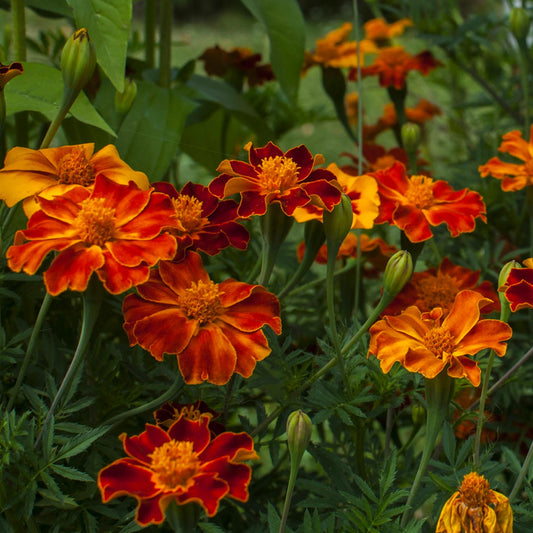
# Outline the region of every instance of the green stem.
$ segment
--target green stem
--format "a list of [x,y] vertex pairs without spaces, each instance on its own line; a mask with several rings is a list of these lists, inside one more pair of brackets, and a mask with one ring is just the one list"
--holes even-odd
[[144,22],[145,34],[145,58],[146,64],[148,69],[154,68],[155,64],[155,44],[156,22],[156,0],[146,0],[145,5],[145,18]]
[[[13,19],[13,39],[15,60],[23,62],[27,60],[26,45],[26,29],[24,0],[11,0],[11,8]],[[15,115],[16,135],[16,144],[19,146],[28,146],[29,142],[28,127],[28,112],[20,112]]]
[[171,54],[172,32],[172,0],[160,0],[160,30],[159,53],[159,85],[162,87],[170,87],[171,77]]
[[178,504],[174,498],[168,506],[165,512],[165,516],[166,520],[170,525],[172,529],[175,533],[192,533],[197,530],[196,524],[198,523],[200,507],[194,501],[183,505]]
[[70,89],[64,88],[61,104],[57,114],[50,124],[43,140],[40,145],[40,149],[48,148],[49,147],[61,124],[79,94],[79,91],[73,91]]
[[513,487],[509,496],[509,501],[512,502],[522,485],[525,476],[529,469],[529,466],[533,457],[533,441],[532,441],[529,448],[526,458],[522,466],[518,476]]
[[280,524],[279,533],[284,533],[289,511],[295,484],[299,467],[299,464],[296,464],[291,461],[290,475],[286,493],[282,515]]
[[49,409],[42,427],[38,435],[34,446],[37,447],[50,419],[53,414],[58,403],[64,393],[68,392],[73,378],[85,354],[88,344],[91,335],[98,316],[103,296],[102,291],[103,289],[98,279],[93,277],[90,281],[86,290],[83,294],[83,321],[77,348],[61,384],[57,392]]
[[523,94],[524,106],[524,137],[528,138],[530,129],[529,114],[529,87],[528,76],[529,78],[528,69],[528,55],[529,53],[528,46],[524,38],[518,42],[519,48],[520,74]]
[[20,388],[24,379],[27,369],[32,358],[38,336],[40,332],[46,315],[50,306],[53,297],[47,292],[44,298],[32,331],[25,355],[18,375],[17,380],[11,393],[11,397],[8,403],[6,411],[10,411],[14,404]]

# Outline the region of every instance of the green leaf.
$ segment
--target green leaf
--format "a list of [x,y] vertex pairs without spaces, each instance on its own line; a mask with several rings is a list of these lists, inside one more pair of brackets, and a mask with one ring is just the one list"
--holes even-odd
[[129,34],[132,15],[132,0],[68,0],[69,5],[73,8],[75,21],[78,28],[86,28],[93,43],[96,53],[98,63],[118,91],[122,92],[124,88],[125,67]]
[[48,15],[66,17],[72,17],[72,10],[67,4],[66,0],[46,0],[45,4],[42,0],[26,0],[26,6],[33,9],[41,15],[45,16]]
[[279,531],[281,520],[277,511],[273,505],[269,501],[268,506],[268,519],[269,529],[270,533],[276,533]]
[[69,440],[69,442],[62,446],[55,457],[55,461],[60,461],[79,454],[86,450],[92,443],[103,435],[108,431],[108,427],[104,426],[105,427],[96,428]]
[[[61,73],[58,69],[47,65],[29,62],[24,64],[24,73],[12,80],[5,88],[6,106],[7,115],[23,111],[33,111],[41,113],[50,121],[54,119],[59,110],[63,92],[63,83]],[[70,110],[70,114],[80,121],[97,127],[114,136],[114,132],[97,112],[87,98],[85,94],[81,92]]]
[[121,126],[119,130],[116,145],[121,157],[134,169],[146,173],[151,181],[156,181],[162,178],[176,152],[187,117],[195,105],[192,101],[186,98],[176,89],[168,89],[159,87],[153,83],[138,81],[137,86],[137,95],[133,105]]
[[74,468],[62,465],[52,464],[50,467],[51,470],[57,474],[65,478],[77,481],[90,482],[94,481],[92,477],[89,475]]
[[270,62],[282,89],[288,98],[294,103],[297,98],[300,77],[305,55],[305,26],[304,19],[298,4],[297,0],[241,0],[258,21],[265,25],[270,43]]

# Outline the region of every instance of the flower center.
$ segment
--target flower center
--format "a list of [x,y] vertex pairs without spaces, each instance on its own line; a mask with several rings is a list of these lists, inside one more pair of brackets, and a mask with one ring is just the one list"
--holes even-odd
[[179,231],[186,233],[192,233],[205,225],[208,219],[202,217],[202,202],[196,198],[186,195],[180,194],[177,198],[173,198],[172,201],[175,212],[175,218],[177,219]]
[[433,276],[421,279],[416,284],[418,298],[416,304],[422,311],[429,311],[436,307],[441,307],[444,309],[449,310],[453,304],[458,288],[453,278],[447,274],[437,273],[436,277]]
[[415,175],[410,177],[409,181],[410,183],[405,195],[408,201],[408,203],[416,205],[417,208],[423,209],[429,207],[433,204],[434,197],[433,192],[433,180],[427,176],[421,175]]
[[298,177],[298,172],[299,168],[291,158],[287,158],[283,156],[269,157],[263,160],[260,166],[261,171],[258,174],[258,178],[264,190],[268,192],[276,192],[280,193],[292,187],[297,183]]
[[81,208],[74,222],[75,225],[82,240],[88,244],[103,247],[105,243],[113,239],[115,231],[115,209],[109,207],[105,207],[105,198],[89,198],[81,202]]
[[470,508],[478,508],[482,507],[490,502],[490,486],[488,481],[481,475],[473,472],[466,475],[465,476],[459,489],[463,502]]
[[200,461],[196,453],[193,449],[193,443],[189,441],[178,441],[172,440],[155,449],[153,453],[148,455],[151,459],[152,479],[157,488],[164,491],[173,491],[180,487],[187,489],[193,482],[194,475],[198,472],[200,465]]
[[82,148],[78,147],[74,147],[71,151],[62,157],[58,165],[59,184],[76,184],[84,186],[88,186],[93,183],[95,176],[94,166],[88,161]]
[[442,327],[437,327],[428,331],[425,335],[423,340],[426,347],[430,351],[438,358],[443,360],[453,351],[454,343],[454,337],[449,331]]
[[198,283],[192,282],[190,287],[183,292],[179,299],[179,304],[188,318],[198,320],[202,325],[209,322],[221,313],[223,308],[219,298],[219,286],[210,280],[206,282],[200,280]]

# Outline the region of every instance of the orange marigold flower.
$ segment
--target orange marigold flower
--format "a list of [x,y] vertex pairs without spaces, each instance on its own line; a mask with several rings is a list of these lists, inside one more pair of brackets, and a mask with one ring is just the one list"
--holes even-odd
[[465,356],[474,355],[485,348],[492,348],[499,357],[506,353],[506,341],[512,336],[512,329],[503,321],[488,319],[480,320],[480,308],[490,302],[479,293],[468,289],[458,293],[450,311],[444,318],[442,308],[435,308],[429,312],[423,313],[415,306],[411,306],[398,316],[386,316],[374,324],[369,331],[371,335],[369,353],[380,359],[380,365],[383,372],[388,373],[394,363],[398,362],[410,372],[418,372],[427,378],[435,378],[445,367],[450,377],[459,378],[466,377],[476,388],[480,382],[480,371],[477,362]]
[[[375,179],[369,175],[353,176],[341,170],[334,162],[326,167],[335,177],[343,192],[347,195],[351,202],[353,214],[352,229],[359,228],[369,229],[373,227],[374,221],[379,213],[379,205],[380,203],[377,184]],[[299,222],[305,222],[313,219],[322,220],[323,209],[311,203],[309,203],[303,207],[296,208],[293,214],[294,218]]]
[[403,18],[389,24],[384,20],[386,19],[380,17],[380,18],[371,19],[365,23],[363,27],[366,39],[373,41],[379,46],[387,45],[390,41],[391,38],[402,35],[407,27],[413,26],[413,22],[408,18]]
[[127,495],[134,497],[138,503],[135,519],[141,526],[163,523],[165,517],[165,511],[171,500],[182,506],[192,501],[200,504],[208,516],[215,515],[223,498],[228,497],[244,502],[248,500],[248,487],[251,477],[251,469],[243,461],[258,458],[254,450],[252,438],[246,433],[224,432],[214,437],[209,430],[209,417],[203,415],[196,421],[181,416],[167,431],[158,426],[146,424],[144,433],[130,437],[123,435],[123,446],[128,457],[119,459],[99,471],[97,482],[104,504],[116,497]]
[[525,308],[533,308],[533,258],[530,258],[523,262],[526,268],[512,268],[504,285],[498,290],[504,292],[506,298],[509,302],[511,311],[516,311]]
[[242,225],[236,222],[238,204],[232,200],[220,200],[209,192],[208,188],[202,185],[189,182],[185,184],[181,191],[177,192],[173,185],[167,182],[158,182],[153,184],[155,190],[167,194],[171,199],[174,209],[173,222],[172,226],[168,231],[177,239],[178,249],[176,260],[181,260],[188,249],[201,251],[214,256],[229,245],[242,250],[246,249],[249,239],[249,233]]
[[404,232],[411,242],[419,242],[427,240],[433,236],[430,226],[435,226],[445,223],[453,237],[465,232],[472,232],[475,228],[475,221],[477,217],[486,222],[486,207],[480,194],[466,188],[456,191],[446,182],[442,180],[435,181],[430,177],[422,175],[408,176],[405,168],[400,162],[396,162],[392,167],[372,174],[378,182],[379,192],[381,201],[380,212],[375,224],[384,223],[394,224]]
[[524,163],[509,163],[501,160],[497,157],[492,158],[485,164],[478,167],[482,177],[490,175],[498,179],[502,180],[501,187],[503,191],[515,191],[523,189],[524,187],[533,185],[533,124],[530,129],[529,142],[522,138],[522,133],[518,130],[514,130],[503,135],[503,141],[499,148],[500,152],[507,153]]
[[478,533],[513,533],[513,512],[508,498],[502,494],[491,489],[489,483],[484,476],[472,472],[464,476],[460,487],[446,502],[441,512],[436,528],[436,533],[461,533],[465,532]]
[[255,215],[264,215],[268,205],[273,202],[279,203],[283,212],[291,217],[295,209],[311,202],[330,211],[341,200],[341,192],[338,187],[333,173],[326,169],[314,167],[325,162],[321,155],[312,156],[304,144],[291,149],[284,153],[279,147],[270,142],[262,148],[254,148],[251,142],[244,147],[249,154],[249,163],[235,160],[224,160],[217,169],[222,174],[213,179],[209,185],[209,191],[219,198],[225,198],[239,192],[241,196],[238,212],[239,216],[245,218]]
[[121,185],[100,175],[96,179],[92,190],[77,185],[51,200],[38,196],[40,209],[30,217],[27,229],[16,232],[15,244],[7,250],[8,266],[15,271],[23,271],[31,275],[37,271],[47,254],[53,251],[59,252],[43,276],[47,291],[54,296],[66,290],[84,291],[93,272],[95,271],[109,293],[118,294],[148,279],[149,269],[161,259],[171,259],[176,251],[176,241],[170,234],[160,234],[174,212],[169,197],[151,190],[142,191],[132,182],[128,185]]
[[19,62],[13,62],[8,65],[3,65],[0,61],[0,91],[4,90],[5,87],[8,82],[15,77],[23,73],[23,65]]
[[101,175],[115,182],[126,185],[132,180],[142,189],[148,189],[149,183],[145,173],[134,171],[120,158],[115,146],[109,145],[94,153],[94,143],[83,144],[36,150],[20,147],[14,147],[6,155],[4,168],[0,170],[0,198],[10,207],[22,200],[25,213],[29,218],[39,207],[35,194],[50,199],[65,192],[75,186],[92,187],[97,176]]
[[[362,77],[377,75],[381,86],[386,87],[391,86],[401,90],[404,87],[408,73],[413,70],[417,70],[424,75],[426,75],[435,68],[443,64],[434,57],[431,52],[427,50],[413,56],[400,46],[392,46],[379,49],[378,53],[371,65],[362,67],[361,72]],[[351,80],[357,80],[357,69],[352,68],[348,77]]]
[[171,401],[167,402],[157,410],[153,414],[157,425],[167,430],[174,422],[182,417],[192,421],[197,421],[204,417],[209,418],[209,428],[213,437],[225,431],[225,425],[214,420],[221,415],[209,407],[205,402],[199,400],[194,403],[188,404],[182,404]]
[[148,351],[158,360],[163,360],[163,353],[176,354],[180,371],[188,384],[196,384],[206,381],[218,385],[226,384],[234,373],[250,378],[257,362],[268,356],[271,350],[261,328],[267,323],[277,334],[281,333],[280,307],[277,298],[261,286],[248,284],[230,279],[217,284],[210,279],[202,264],[200,256],[194,252],[189,252],[181,263],[161,261],[157,269],[152,270],[149,281],[136,287],[138,294],[130,294],[124,299],[123,309],[125,320],[124,328],[132,345],[139,344]]
[[452,263],[446,256],[437,269],[433,268],[428,269],[423,272],[415,272],[411,279],[383,312],[382,315],[396,315],[409,306],[415,305],[423,312],[427,312],[436,307],[442,308],[444,316],[448,313],[452,306],[458,292],[467,289],[476,291],[492,302],[480,309],[482,313],[487,314],[500,309],[499,298],[491,283],[487,280],[479,284],[480,270],[475,271]]

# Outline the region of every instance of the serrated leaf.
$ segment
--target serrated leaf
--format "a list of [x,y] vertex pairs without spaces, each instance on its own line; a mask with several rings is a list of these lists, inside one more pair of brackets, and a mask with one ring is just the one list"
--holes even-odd
[[62,477],[76,481],[91,482],[95,480],[89,475],[74,468],[56,464],[53,464],[49,466],[51,470]]
[[96,53],[98,63],[118,91],[122,92],[124,88],[125,67],[132,12],[132,0],[68,0],[69,5],[73,8],[75,20],[78,28],[86,28],[93,43]]
[[57,493],[49,489],[39,489],[38,491],[40,495],[45,499],[39,502],[39,506],[44,506],[51,505],[58,508],[63,509],[73,509],[79,506],[74,499],[61,493]]
[[277,511],[273,505],[269,501],[268,505],[268,509],[267,511],[268,517],[269,533],[278,533],[280,526],[281,520]]
[[[22,111],[33,111],[41,113],[50,121],[54,119],[59,109],[63,91],[63,80],[59,70],[50,66],[38,63],[24,62],[24,74],[13,79],[5,88],[6,110],[8,115]],[[85,93],[81,92],[74,103],[70,110],[70,114],[80,121],[92,125],[105,131],[115,137],[115,133],[98,113],[89,101]]]
[[99,427],[101,428],[96,428],[83,434],[73,438],[59,449],[58,453],[55,459],[57,462],[79,454],[89,447],[92,443],[103,435],[108,431],[108,427]]
[[24,502],[24,515],[25,519],[29,519],[32,514],[34,506],[38,485],[34,479],[30,484],[26,492]]

